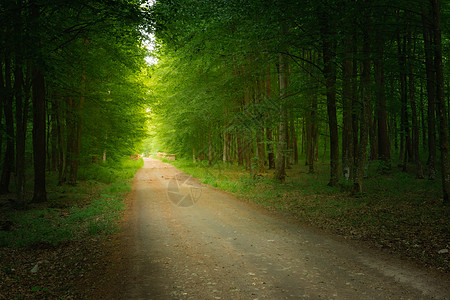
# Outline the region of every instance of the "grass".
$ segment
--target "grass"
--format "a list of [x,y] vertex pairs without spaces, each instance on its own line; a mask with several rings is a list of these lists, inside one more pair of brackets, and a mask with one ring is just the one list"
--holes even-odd
[[0,231],[0,246],[17,247],[30,246],[38,244],[46,244],[57,245],[64,242],[75,240],[79,240],[101,234],[108,234],[114,232],[118,229],[118,221],[125,206],[123,200],[125,196],[131,189],[131,180],[138,169],[142,167],[143,163],[142,159],[137,161],[129,159],[124,159],[114,164],[93,165],[80,168],[79,183],[75,186],[57,186],[55,177],[50,174],[48,189],[48,202],[43,204],[32,205],[26,210],[9,210],[1,216],[13,224],[12,231]]
[[439,249],[450,249],[450,226],[449,222],[450,208],[442,206],[440,181],[417,180],[412,172],[406,173],[394,169],[390,174],[378,174],[376,161],[369,168],[368,173],[369,177],[364,181],[365,192],[357,197],[350,195],[349,190],[351,183],[343,181],[336,187],[327,186],[329,175],[329,163],[316,163],[316,172],[312,174],[307,173],[307,166],[297,166],[287,171],[288,175],[285,183],[281,184],[272,180],[274,174],[270,172],[261,177],[251,178],[249,172],[238,166],[218,164],[210,167],[204,161],[195,164],[190,161],[179,160],[173,162],[167,161],[187,173],[199,179],[202,183],[234,193],[238,197],[276,211],[290,214],[298,220],[351,239],[366,241],[377,247],[384,248],[437,268],[446,272],[450,272],[450,261],[448,255],[438,254]]

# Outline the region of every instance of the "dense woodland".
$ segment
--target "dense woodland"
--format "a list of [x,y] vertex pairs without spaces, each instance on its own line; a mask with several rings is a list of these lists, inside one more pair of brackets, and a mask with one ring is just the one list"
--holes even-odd
[[213,163],[241,164],[252,174],[265,174],[268,169],[275,169],[275,178],[280,181],[285,180],[286,170],[294,164],[305,163],[310,172],[314,173],[316,162],[326,154],[330,162],[330,186],[347,183],[355,194],[363,192],[365,172],[369,162],[377,166],[379,173],[388,173],[400,167],[404,172],[413,170],[417,177],[426,180],[442,180],[443,204],[449,204],[450,172],[448,152],[450,85],[450,2],[437,0],[293,1],[284,0],[274,1],[242,0],[236,1],[173,0],[156,2],[152,7],[152,22],[157,48],[158,64],[153,67],[151,86],[154,150],[170,150],[178,155]]
[[[136,153],[147,130],[147,104],[146,97],[148,90],[145,85],[148,65],[144,61],[148,51],[144,45],[145,37],[145,17],[147,9],[138,1],[70,1],[48,0],[5,0],[0,3],[0,140],[1,173],[0,194],[13,192],[17,195],[16,202],[20,207],[31,201],[46,202],[46,175],[57,176],[59,184],[76,184],[79,166],[100,163]],[[27,181],[34,181],[32,200],[27,194]]]
[[[153,149],[173,152],[180,156],[216,163],[243,165],[253,176],[274,168],[276,180],[283,181],[292,164],[304,164],[312,174],[317,161],[326,155],[330,162],[329,186],[350,182],[355,195],[364,191],[363,179],[369,162],[375,162],[380,173],[389,173],[392,169],[413,170],[418,178],[442,181],[443,203],[449,204],[450,170],[448,151],[450,103],[450,2],[437,0],[293,1],[267,1],[249,0],[229,1],[179,0],[163,1],[113,1],[7,0],[0,3],[0,193],[15,192],[18,204],[26,204],[26,182],[32,180],[34,184],[33,201],[46,201],[46,174],[56,174],[59,184],[76,184],[79,166],[95,164],[140,152],[150,123]],[[148,51],[145,45],[149,33],[153,34],[154,52],[158,63],[150,67],[144,62]]]

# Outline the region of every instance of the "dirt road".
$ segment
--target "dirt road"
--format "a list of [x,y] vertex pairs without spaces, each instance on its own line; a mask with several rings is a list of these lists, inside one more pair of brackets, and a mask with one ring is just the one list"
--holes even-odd
[[144,168],[137,173],[134,186],[134,198],[126,214],[126,221],[112,248],[111,265],[100,290],[92,297],[107,299],[450,299],[450,281],[448,275],[429,272],[389,257],[377,251],[365,249],[343,240],[302,226],[285,217],[268,212],[238,200],[223,192],[199,185],[187,176],[180,175],[178,170],[157,160],[147,159]]

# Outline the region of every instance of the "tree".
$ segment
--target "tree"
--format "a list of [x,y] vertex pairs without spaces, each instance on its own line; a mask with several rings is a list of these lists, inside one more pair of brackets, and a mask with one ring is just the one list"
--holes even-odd
[[439,0],[430,0],[432,11],[432,18],[434,41],[434,53],[436,76],[436,107],[439,124],[439,140],[441,156],[441,168],[442,178],[443,198],[443,202],[446,206],[450,204],[449,193],[450,195],[450,172],[449,145],[449,133],[447,109],[445,104],[443,67],[442,48],[442,40],[440,16],[440,5]]

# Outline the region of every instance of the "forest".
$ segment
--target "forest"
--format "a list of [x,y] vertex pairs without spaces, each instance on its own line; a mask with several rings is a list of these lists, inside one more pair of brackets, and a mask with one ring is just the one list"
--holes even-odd
[[[147,228],[153,220],[171,219],[160,232],[166,234],[161,241],[179,235],[185,225],[173,226],[172,221],[184,222],[192,216],[160,199],[174,166],[205,185],[231,192],[235,198],[277,212],[282,219],[293,218],[297,224],[381,249],[447,275],[450,270],[449,242],[450,188],[449,131],[450,107],[450,0],[141,0],[1,0],[0,13],[0,299],[88,299],[93,285],[107,282],[111,261],[139,244],[138,238],[146,238],[145,247],[158,244],[157,238],[134,231],[117,252],[117,232]],[[162,162],[147,158],[159,152],[169,153],[174,162],[158,157]],[[133,200],[136,185],[145,187],[140,200]],[[219,220],[203,209],[204,217],[193,225],[202,224],[203,219]],[[234,227],[226,223],[203,227],[229,229]],[[209,203],[227,203],[221,200],[198,204],[209,208]],[[176,221],[173,213],[186,217]],[[169,228],[178,230],[168,236]],[[136,270],[152,269],[132,266]]]
[[47,198],[47,177],[55,177],[58,185],[76,185],[80,168],[101,163],[114,162],[138,152],[140,144],[147,131],[147,65],[145,61],[148,51],[144,44],[146,32],[144,23],[145,9],[136,1],[73,1],[7,0],[0,4],[0,147],[1,167],[0,194],[14,193],[14,205],[23,207],[30,202],[45,202]]
[[320,157],[324,155],[329,162],[329,186],[346,185],[355,196],[363,192],[368,165],[374,166],[382,175],[398,170],[413,172],[418,179],[442,181],[442,204],[449,204],[450,170],[448,151],[450,84],[449,2],[415,0],[315,1],[177,1],[157,1],[152,10],[158,63],[153,68],[151,81],[152,113],[151,147],[146,148],[147,152],[159,150],[170,151],[182,157],[208,161],[209,165],[220,163],[243,166],[253,176],[264,175],[271,169],[276,180],[284,182],[287,170],[294,165],[305,164],[309,173],[314,173]]

